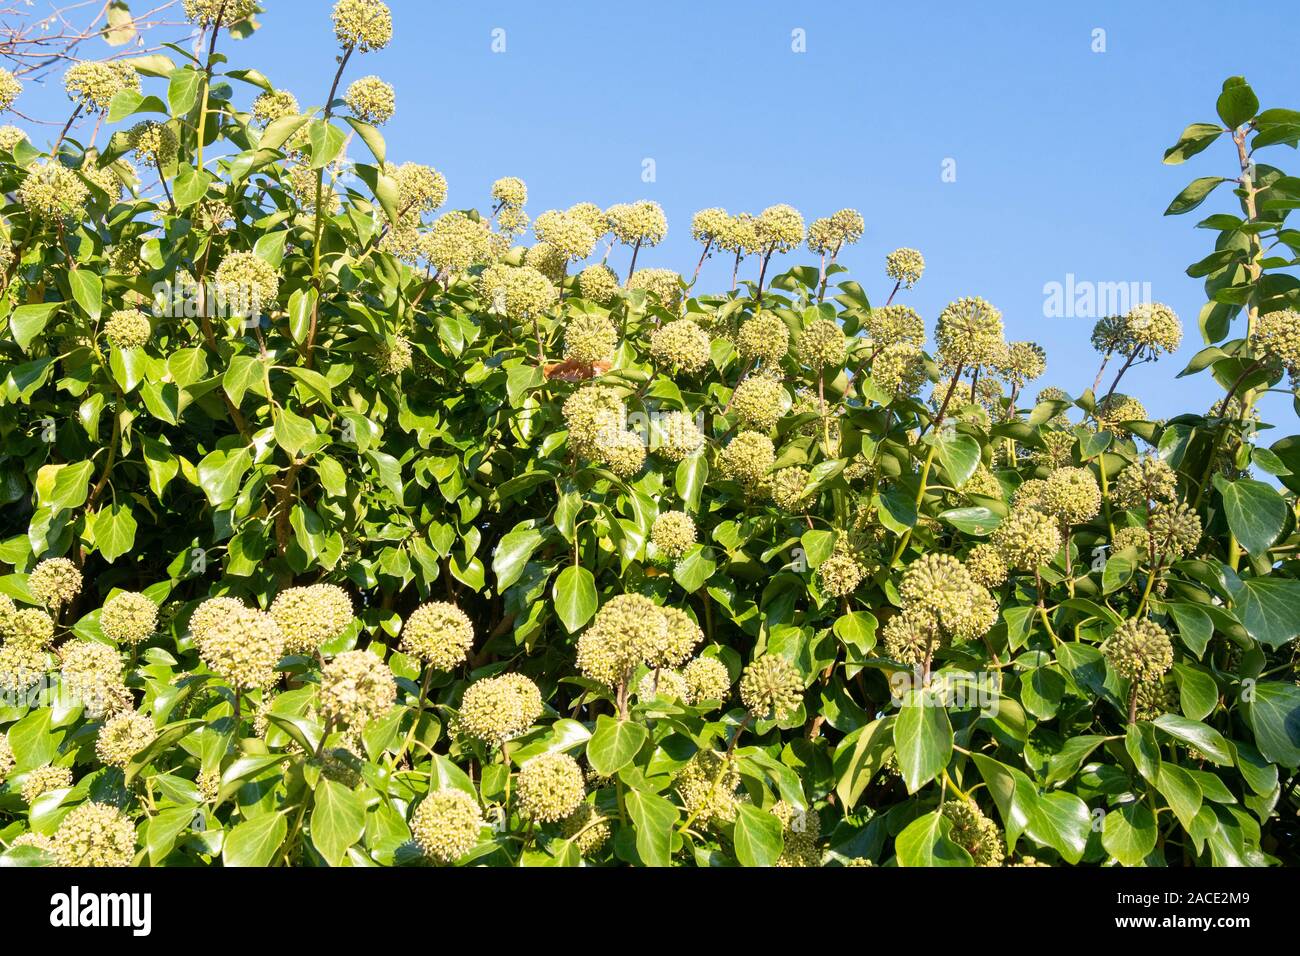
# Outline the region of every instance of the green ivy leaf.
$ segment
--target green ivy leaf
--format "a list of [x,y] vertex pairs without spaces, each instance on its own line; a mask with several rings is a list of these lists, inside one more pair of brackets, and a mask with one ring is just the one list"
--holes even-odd
[[606,714],[597,717],[595,732],[587,742],[586,753],[591,766],[602,776],[609,777],[631,763],[649,736],[649,731],[642,725],[630,720],[617,719]]
[[937,810],[918,817],[900,832],[895,841],[895,849],[898,865],[905,867],[973,867],[973,861],[969,853],[950,839],[951,822]]
[[288,824],[282,812],[264,814],[238,824],[225,835],[222,853],[223,864],[228,867],[267,867],[272,863],[288,832]]
[[1214,483],[1221,495],[1228,524],[1238,541],[1251,555],[1258,556],[1265,554],[1282,533],[1288,512],[1288,505],[1274,489],[1264,483],[1249,479],[1226,480],[1222,475],[1215,475]]
[[312,843],[330,866],[339,866],[346,857],[347,850],[360,839],[365,829],[366,817],[365,807],[359,793],[333,780],[322,778],[314,791],[314,799],[310,822],[310,831]]
[[783,829],[780,820],[771,813],[747,803],[739,807],[735,823],[733,841],[738,861],[745,867],[769,867],[775,865],[784,848]]
[[898,764],[908,792],[914,793],[931,780],[946,767],[952,752],[953,734],[947,712],[932,696],[921,690],[910,690],[905,697],[894,727],[894,741]]
[[571,565],[565,567],[556,578],[552,594],[555,604],[556,613],[570,635],[582,628],[595,613],[598,607],[598,599],[594,576],[584,567]]

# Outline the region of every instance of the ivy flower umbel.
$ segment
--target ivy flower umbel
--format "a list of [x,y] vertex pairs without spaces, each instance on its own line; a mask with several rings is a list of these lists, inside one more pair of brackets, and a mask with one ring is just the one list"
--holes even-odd
[[688,814],[702,825],[714,822],[729,822],[735,819],[740,802],[735,792],[740,784],[740,774],[733,759],[710,750],[699,750],[677,772],[674,778],[674,786]]
[[1022,507],[1016,506],[993,533],[991,541],[1009,568],[1028,571],[1034,570],[1054,557],[1061,548],[1061,536],[1056,523],[1047,515],[1033,507]]
[[28,139],[27,134],[22,130],[14,125],[8,125],[0,126],[0,151],[12,152],[18,144]]
[[537,216],[534,222],[534,232],[540,242],[544,242],[556,250],[565,263],[585,259],[592,253],[596,240],[596,233],[585,218],[558,210],[549,210]]
[[101,728],[96,739],[95,751],[98,758],[106,765],[125,769],[132,758],[158,736],[153,720],[148,716],[135,711],[126,711],[107,720]]
[[701,656],[689,661],[683,669],[681,674],[687,689],[686,702],[697,705],[703,701],[724,701],[730,694],[731,679],[728,669],[722,661],[714,657]]
[[628,290],[642,289],[654,296],[666,308],[675,310],[680,303],[682,295],[682,278],[680,274],[670,269],[658,268],[643,268],[635,271],[631,276],[627,285]]
[[70,788],[74,782],[72,772],[68,767],[49,765],[44,765],[28,772],[21,790],[22,799],[30,806],[43,794],[55,790]]
[[320,583],[307,586],[289,588],[278,594],[268,610],[285,637],[285,654],[298,654],[314,652],[325,642],[338,636],[352,624],[354,617],[352,599],[341,587],[331,584]]
[[142,347],[148,343],[152,334],[152,328],[149,317],[137,308],[113,311],[104,326],[104,337],[112,348],[125,352]]
[[804,240],[804,221],[802,215],[793,207],[787,204],[778,204],[765,208],[756,219],[754,224],[758,246],[767,253],[788,252],[798,247]]
[[1283,365],[1293,382],[1300,378],[1300,312],[1292,309],[1285,309],[1267,313],[1259,317],[1251,342],[1257,352],[1274,357]]
[[710,357],[710,337],[691,319],[679,319],[661,326],[652,333],[649,345],[650,352],[656,361],[664,365],[675,366],[687,372],[696,372],[705,367]]
[[925,322],[921,315],[909,306],[898,304],[889,304],[871,310],[864,319],[863,326],[867,336],[875,347],[879,348],[901,343],[909,343],[918,347],[923,346],[926,338]]
[[598,440],[602,434],[612,430],[621,431],[625,426],[626,408],[622,399],[614,390],[604,386],[587,385],[574,392],[565,402],[561,410],[568,428],[568,444],[578,456],[589,458],[599,454]]
[[0,68],[0,112],[8,111],[22,91],[22,85],[12,72],[6,69]]
[[910,396],[916,393],[925,382],[927,374],[924,354],[918,346],[909,342],[896,342],[885,346],[873,360],[870,369],[871,381],[881,392],[896,399]]
[[532,758],[525,762],[519,771],[516,790],[519,812],[526,819],[536,822],[558,822],[573,813],[582,802],[586,792],[582,770],[574,758],[562,752],[547,752]]
[[673,462],[679,462],[696,453],[704,445],[704,435],[694,420],[685,412],[675,411],[656,417],[654,423],[653,440],[655,453]]
[[680,558],[696,543],[696,529],[694,521],[688,514],[678,511],[669,511],[659,514],[654,520],[651,530],[651,541],[660,553],[673,560]]
[[670,700],[679,700],[686,701],[689,693],[685,680],[679,672],[667,668],[647,671],[637,684],[636,695],[641,701],[648,701],[658,697]]
[[773,501],[781,510],[791,514],[802,513],[809,500],[806,489],[810,476],[808,470],[795,466],[780,469],[771,475],[767,488]]
[[41,603],[56,613],[80,593],[83,585],[83,577],[80,571],[72,561],[66,558],[56,557],[40,561],[33,569],[28,577],[27,588]]
[[77,806],[64,817],[52,839],[53,854],[61,867],[126,867],[131,865],[135,854],[136,833],[134,824],[128,816],[116,807],[105,803],[89,802]]
[[909,289],[922,277],[925,267],[924,258],[920,251],[913,248],[904,247],[895,250],[886,256],[886,274],[900,286]]
[[941,814],[951,822],[948,838],[968,852],[976,866],[985,867],[1001,866],[1005,857],[1005,845],[1001,831],[994,822],[987,817],[973,801],[963,799],[945,801],[941,808]]
[[579,293],[582,298],[602,306],[608,306],[617,295],[620,285],[617,275],[607,266],[601,262],[587,267],[578,274],[577,279]]
[[1124,323],[1126,340],[1137,350],[1144,350],[1146,354],[1152,357],[1177,351],[1182,337],[1182,324],[1174,311],[1161,303],[1143,303],[1136,306],[1125,316]]
[[106,113],[116,95],[127,90],[140,92],[140,80],[133,67],[123,61],[87,61],[70,66],[64,77],[64,85],[69,98],[89,112]]
[[763,313],[747,320],[739,327],[736,344],[743,358],[751,362],[761,362],[765,368],[778,368],[788,352],[790,344],[790,333],[788,328],[779,317],[771,313]]
[[246,252],[234,252],[225,256],[216,270],[215,279],[217,290],[226,306],[235,314],[251,316],[256,315],[275,306],[280,284],[280,273],[271,263],[252,253]]
[[112,640],[129,645],[136,645],[148,639],[158,627],[158,606],[146,595],[136,592],[124,591],[110,598],[101,609],[99,623],[103,634]]
[[939,317],[936,338],[942,366],[949,369],[995,364],[1004,348],[1001,312],[980,297],[965,297],[948,304]]
[[412,838],[423,854],[440,863],[450,863],[463,856],[476,846],[485,822],[478,803],[469,793],[455,789],[440,789],[429,793],[415,809],[410,822]]
[[1162,627],[1149,619],[1141,618],[1124,621],[1102,646],[1102,652],[1111,667],[1119,676],[1132,681],[1146,682],[1159,680],[1173,666],[1173,646],[1170,634]]
[[628,680],[632,671],[637,665],[664,654],[670,644],[671,634],[669,621],[661,609],[648,598],[638,594],[624,594],[613,597],[598,610],[592,624],[579,638],[577,648],[577,666],[584,675],[614,689]]
[[564,339],[564,360],[583,365],[592,365],[598,362],[611,360],[618,343],[618,333],[608,316],[597,313],[582,313],[571,316],[565,324]]
[[495,748],[526,731],[542,713],[543,704],[539,689],[532,681],[522,675],[504,674],[479,680],[469,686],[463,696],[455,723],[460,733]]
[[802,363],[812,369],[818,371],[828,367],[838,367],[844,363],[848,341],[843,331],[837,323],[828,319],[817,319],[810,323],[804,330],[796,343],[796,352]]
[[216,23],[219,16],[222,25],[236,24],[253,16],[258,10],[258,0],[183,0],[184,14],[189,21],[201,27],[209,27]]
[[757,485],[765,476],[775,462],[775,448],[770,438],[756,431],[742,431],[733,438],[719,454],[718,463],[723,476],[746,485]]
[[444,602],[430,602],[417,608],[403,625],[401,635],[401,648],[404,653],[419,658],[423,663],[442,671],[450,671],[467,659],[474,640],[473,626],[467,615],[454,605]]
[[741,425],[765,432],[770,431],[784,415],[789,399],[779,380],[762,374],[749,376],[736,387],[730,402],[731,411],[737,416]]
[[517,177],[503,177],[493,182],[491,189],[491,195],[496,201],[505,206],[523,207],[526,203],[528,195],[525,182]]
[[317,695],[317,704],[323,718],[329,723],[346,725],[353,730],[360,730],[372,720],[388,712],[396,702],[396,686],[393,674],[388,665],[368,649],[343,652],[322,667],[320,688]]
[[474,219],[460,211],[451,211],[440,217],[423,239],[423,254],[439,272],[456,273],[462,272],[476,263],[489,261],[493,258],[492,235],[487,223],[479,219]]
[[1091,471],[1086,468],[1065,467],[1057,469],[1049,475],[1040,495],[1038,508],[1067,527],[1087,522],[1099,513],[1101,502],[1101,490]]
[[14,612],[5,637],[5,647],[20,647],[35,650],[42,650],[50,644],[54,633],[54,621],[47,612],[34,608],[25,608]]
[[587,857],[596,853],[606,844],[611,834],[611,827],[591,804],[583,803],[562,821],[561,832],[564,839],[573,840],[580,854]]
[[134,152],[138,160],[148,166],[156,168],[165,167],[175,160],[180,145],[176,133],[169,124],[145,120],[130,128],[126,134],[128,145]]
[[371,75],[356,80],[349,85],[344,96],[346,106],[359,121],[374,125],[383,125],[395,114],[395,92],[393,86],[377,76]]
[[342,47],[365,53],[384,49],[391,42],[393,30],[391,11],[381,0],[338,0],[331,13],[336,37]]
[[56,160],[38,162],[29,168],[26,177],[17,189],[17,198],[29,215],[37,221],[48,222],[64,219],[80,219],[84,214],[84,208],[90,194],[89,189],[76,173]]
[[299,105],[297,99],[291,92],[284,90],[275,90],[261,93],[254,101],[251,108],[251,113],[255,123],[265,128],[277,120],[289,116],[296,116],[299,112]]
[[1009,343],[1003,356],[999,359],[997,370],[1006,381],[1018,387],[1043,375],[1046,368],[1046,357],[1044,349],[1036,343],[1028,341],[1018,341]]
[[1158,559],[1167,563],[1178,559],[1194,551],[1199,543],[1202,532],[1202,522],[1195,510],[1185,502],[1166,505],[1152,512],[1149,522],[1150,538]]
[[612,233],[619,242],[624,244],[649,247],[656,246],[665,238],[667,231],[667,222],[662,209],[658,203],[648,200],[641,200],[633,203],[617,204],[608,208],[605,212]]
[[781,720],[797,709],[802,701],[803,681],[791,663],[780,655],[768,653],[748,665],[742,674],[739,691],[742,703],[755,718]]
[[210,670],[234,686],[243,689],[266,688],[275,683],[279,676],[276,666],[284,654],[285,638],[279,626],[270,614],[229,599],[216,598],[205,602],[195,612],[191,620],[191,626],[200,657]]

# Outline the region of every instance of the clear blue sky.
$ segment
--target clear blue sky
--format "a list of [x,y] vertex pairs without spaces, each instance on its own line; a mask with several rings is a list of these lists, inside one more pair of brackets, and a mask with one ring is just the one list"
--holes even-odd
[[[518,174],[530,185],[530,213],[587,199],[603,205],[645,197],[661,202],[669,218],[669,238],[638,263],[691,271],[699,251],[689,234],[690,214],[706,205],[753,211],[786,201],[811,218],[851,205],[866,216],[866,237],[841,258],[878,304],[888,293],[883,256],[897,246],[916,246],[928,260],[925,278],[906,298],[932,322],[945,303],[961,295],[980,294],[1003,310],[1009,338],[1033,338],[1049,349],[1048,382],[1077,394],[1091,383],[1097,360],[1087,344],[1092,318],[1044,318],[1043,286],[1050,281],[1150,282],[1153,297],[1174,307],[1188,327],[1180,355],[1131,372],[1124,389],[1140,396],[1155,417],[1204,408],[1221,392],[1208,377],[1174,382],[1174,375],[1201,344],[1195,321],[1204,293],[1183,269],[1210,251],[1213,234],[1191,228],[1205,213],[1232,207],[1226,190],[1186,217],[1161,217],[1170,199],[1195,175],[1232,174],[1234,155],[1223,143],[1180,167],[1162,166],[1161,156],[1187,122],[1215,120],[1214,103],[1223,77],[1245,73],[1266,106],[1300,107],[1299,20],[1278,8],[1262,19],[1244,5],[1218,2],[960,3],[785,3],[768,0],[659,0],[653,3],[391,1],[397,32],[389,49],[354,59],[348,78],[376,72],[398,88],[397,116],[385,129],[391,159],[428,162],[447,174],[451,207],[484,206],[492,179]],[[306,104],[323,101],[332,73],[334,41],[324,0],[268,0],[262,29],[250,41],[221,43],[235,65],[255,65]],[[714,260],[701,283],[726,286],[730,267]],[[1283,146],[1277,160],[1296,173],[1300,160]],[[806,53],[792,52],[794,29],[806,31]],[[642,183],[642,163],[654,159],[657,181]],[[493,53],[493,29],[505,30],[506,52]],[[956,182],[940,179],[945,159],[956,161]],[[1095,28],[1105,29],[1106,52],[1092,52]],[[1270,402],[1274,418],[1288,406]]]

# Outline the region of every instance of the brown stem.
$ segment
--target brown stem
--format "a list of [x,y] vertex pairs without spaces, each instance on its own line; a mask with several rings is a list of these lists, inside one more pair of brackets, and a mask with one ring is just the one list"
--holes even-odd
[[695,268],[691,283],[693,287],[701,271],[703,263],[708,256],[713,242],[713,238],[709,237],[704,246],[703,250]]

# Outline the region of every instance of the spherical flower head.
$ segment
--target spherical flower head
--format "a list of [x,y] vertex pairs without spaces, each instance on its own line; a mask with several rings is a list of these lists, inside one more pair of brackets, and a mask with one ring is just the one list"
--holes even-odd
[[651,541],[661,553],[673,560],[681,558],[697,541],[695,522],[689,515],[680,511],[669,511],[659,514],[654,520],[651,530]]
[[681,672],[687,691],[684,701],[696,706],[705,701],[725,701],[730,692],[731,678],[726,666],[722,661],[714,657],[701,656],[691,660]]
[[0,734],[0,782],[4,781],[14,769],[16,765],[16,759],[6,734]]
[[12,599],[6,595],[0,594],[0,641],[9,636],[13,628],[18,610]]
[[476,846],[485,823],[478,802],[468,793],[455,789],[440,789],[429,793],[415,809],[410,822],[411,837],[424,855],[440,863],[450,863],[463,856]]
[[429,166],[412,162],[404,162],[400,166],[385,162],[383,173],[396,181],[398,188],[397,206],[401,214],[430,212],[441,206],[445,202],[447,194],[447,183],[443,174]]
[[24,694],[46,676],[48,670],[46,653],[40,648],[16,642],[11,638],[0,647],[0,690],[12,695]]
[[238,23],[253,16],[258,11],[258,0],[183,0],[184,14],[189,21],[201,27],[208,27],[217,23],[219,17],[221,25],[226,26]]
[[314,585],[290,588],[278,594],[268,610],[285,637],[284,653],[299,654],[314,652],[325,642],[342,634],[354,620],[353,604],[349,594],[337,585],[320,583]]
[[393,29],[391,13],[387,5],[379,0],[338,0],[333,9],[332,16],[335,34],[342,47],[365,52],[381,50],[388,46],[392,38]]
[[1111,547],[1112,554],[1132,548],[1136,550],[1140,555],[1148,555],[1150,546],[1150,535],[1145,527],[1137,526],[1118,528],[1112,538]]
[[582,313],[572,316],[566,323],[564,335],[564,357],[566,361],[589,366],[599,362],[611,360],[618,343],[617,330],[608,316],[595,313]]
[[759,240],[756,217],[745,212],[733,216],[729,216],[724,230],[718,235],[717,242],[719,249],[733,253],[740,257],[759,251]]
[[794,514],[803,513],[810,499],[805,490],[811,474],[805,469],[795,466],[779,469],[772,475],[767,486],[769,493],[777,507],[788,513]]
[[678,367],[685,372],[697,372],[708,364],[710,357],[710,340],[708,334],[690,319],[679,319],[661,326],[652,333],[649,345],[650,354],[660,364]]
[[966,569],[975,583],[987,588],[997,587],[1006,580],[1008,569],[997,548],[990,544],[985,543],[977,545],[969,552],[964,563]]
[[686,682],[680,673],[671,669],[648,670],[637,684],[636,695],[640,701],[650,701],[657,697],[669,700],[686,700],[688,693]]
[[717,207],[711,207],[696,212],[692,218],[691,233],[693,238],[702,243],[709,243],[714,242],[726,231],[730,218],[725,209]]
[[781,822],[783,835],[783,850],[775,864],[778,867],[819,867],[821,860],[821,850],[818,843],[821,832],[820,816],[814,811],[801,809],[783,800],[769,808],[769,812]]
[[1039,508],[1043,491],[1047,482],[1043,479],[1032,478],[1026,480],[1012,493],[1012,506],[1026,508]]
[[891,304],[870,310],[864,321],[864,330],[875,347],[885,347],[898,343],[908,343],[918,347],[923,346],[926,338],[925,322],[920,314],[910,307],[902,304]]
[[537,238],[555,248],[566,262],[579,261],[590,256],[596,243],[597,235],[585,217],[555,210],[538,215],[534,223],[534,230]]
[[216,270],[215,279],[218,292],[227,306],[235,313],[252,316],[274,307],[279,292],[280,278],[278,270],[269,262],[252,253],[244,252],[234,252],[225,256]]
[[847,340],[840,326],[831,319],[816,319],[806,327],[796,343],[796,352],[802,363],[815,370],[838,367],[844,363],[847,347]]
[[582,298],[602,306],[608,306],[617,295],[620,285],[617,275],[607,266],[601,262],[587,267],[578,274],[577,279],[579,293]]
[[425,236],[422,247],[423,255],[441,272],[456,273],[464,271],[476,263],[489,261],[493,257],[492,235],[485,221],[473,219],[461,211],[454,211],[441,216]]
[[740,775],[733,759],[718,754],[711,750],[700,750],[693,755],[674,777],[674,786],[688,814],[702,825],[714,822],[729,822],[735,819],[740,804],[736,792],[740,784]]
[[620,243],[650,247],[658,245],[665,238],[667,231],[667,222],[661,206],[656,202],[648,200],[641,200],[633,203],[616,204],[605,211],[605,216],[609,223],[611,232]]
[[28,139],[27,135],[24,131],[17,127],[12,125],[4,125],[0,127],[0,151],[12,152],[18,144]]
[[1091,334],[1091,344],[1096,351],[1103,355],[1109,355],[1119,351],[1128,351],[1132,347],[1124,317],[1120,316],[1105,316],[1098,320]]
[[968,571],[954,555],[932,553],[921,556],[908,566],[899,585],[899,593],[906,607],[919,607],[936,614],[949,615],[958,612],[970,603],[974,583]]
[[1150,514],[1149,531],[1157,555],[1166,562],[1175,560],[1195,551],[1202,535],[1202,522],[1195,510],[1185,502],[1163,506]]
[[647,453],[646,445],[638,433],[625,430],[606,430],[597,435],[597,447],[598,457],[602,459],[613,473],[622,478],[628,478],[638,473],[644,465]]
[[994,364],[1002,354],[1004,346],[1001,312],[980,297],[965,297],[949,304],[940,315],[936,336],[940,357],[945,367],[952,368]]
[[526,204],[528,194],[525,182],[517,177],[503,177],[493,182],[491,189],[492,198],[505,206],[521,207]]
[[682,296],[682,278],[679,273],[669,269],[657,268],[645,268],[636,270],[629,279],[628,288],[632,290],[639,289],[644,290],[652,295],[667,309],[675,310],[680,303]]
[[139,77],[130,65],[119,61],[88,61],[76,64],[69,68],[64,77],[65,89],[70,99],[77,103],[86,111],[104,113],[108,111],[112,101],[117,94],[128,90],[139,92],[140,86]]
[[789,398],[779,380],[765,375],[754,375],[747,378],[736,387],[731,400],[731,410],[737,417],[741,425],[765,432],[770,431],[784,415],[789,402]]
[[1169,634],[1163,627],[1148,619],[1129,619],[1122,623],[1103,645],[1102,652],[1113,670],[1124,679],[1142,682],[1157,681],[1173,667],[1173,644]]
[[703,631],[690,615],[679,608],[669,606],[658,609],[668,623],[668,633],[665,643],[652,649],[646,654],[644,662],[651,668],[674,668],[679,667],[688,660],[695,649],[704,639]]
[[23,647],[33,650],[43,650],[50,644],[54,633],[54,622],[50,615],[43,610],[32,608],[16,610],[11,619],[11,626],[6,635],[5,646]]
[[473,625],[468,616],[456,606],[445,602],[431,602],[422,605],[413,612],[402,627],[400,647],[404,653],[419,658],[423,663],[442,671],[449,671],[467,660],[474,641]]
[[962,492],[969,496],[979,496],[995,498],[1002,498],[1002,488],[998,478],[981,462],[963,487]]
[[1099,513],[1101,502],[1101,490],[1090,469],[1079,467],[1066,467],[1055,470],[1047,478],[1040,497],[1038,507],[1042,511],[1067,526],[1077,525],[1090,520]]
[[704,445],[704,435],[693,419],[685,412],[675,411],[657,418],[655,422],[654,439],[654,452],[670,461],[679,462],[696,453]]
[[204,600],[192,613],[189,620],[189,629],[197,646],[224,626],[238,610],[244,606],[238,599],[222,596]]
[[372,75],[360,78],[351,83],[345,93],[344,99],[347,107],[356,119],[374,125],[382,125],[392,118],[395,112],[395,92],[393,86],[377,76]]
[[1071,465],[1076,441],[1075,435],[1068,431],[1048,431],[1040,433],[1044,447],[1033,451],[1030,460],[1036,465],[1044,466],[1050,469],[1055,469]]
[[89,802],[77,806],[64,817],[52,839],[53,854],[61,867],[127,867],[131,865],[135,854],[136,833],[134,824],[128,816],[116,807],[105,803]]
[[158,607],[150,598],[137,592],[124,591],[110,598],[102,607],[99,620],[101,629],[105,636],[116,642],[134,646],[148,639],[158,628]]
[[[608,682],[612,687],[623,679],[624,672],[631,670],[636,664],[663,658],[668,652],[672,638],[669,622],[662,609],[647,597],[637,594],[623,594],[611,598],[597,612],[591,628],[603,635],[606,641],[606,654],[611,656],[612,667],[607,672],[614,674],[616,680]],[[583,651],[579,644],[579,667],[583,670]],[[597,680],[603,679],[591,674]]]
[[1286,309],[1271,312],[1259,317],[1251,342],[1257,352],[1274,357],[1282,363],[1294,382],[1300,375],[1300,311]]
[[496,213],[496,219],[503,242],[503,252],[509,245],[509,241],[511,237],[522,235],[527,229],[531,219],[522,207],[502,205]]
[[858,211],[850,208],[843,208],[829,217],[817,219],[809,226],[807,240],[810,251],[820,254],[829,253],[833,256],[839,252],[844,244],[855,244],[861,237],[865,229],[864,219]]
[[56,611],[68,603],[81,592],[84,577],[72,561],[66,558],[57,557],[43,560],[36,565],[29,575],[27,583],[28,590],[45,606]]
[[1056,523],[1052,518],[1035,508],[1016,506],[992,534],[992,543],[998,550],[1008,567],[1028,571],[1034,570],[1054,557],[1061,548],[1061,535]]
[[594,203],[585,201],[573,204],[565,211],[565,215],[586,224],[598,241],[609,232],[609,224],[604,212],[601,208]]
[[152,718],[134,711],[126,711],[111,718],[104,723],[97,736],[95,748],[96,755],[105,765],[125,769],[132,758],[156,738],[157,732]]
[[1046,358],[1044,349],[1036,343],[1028,341],[1016,341],[1008,344],[1006,351],[999,363],[998,370],[1005,380],[1017,386],[1022,386],[1027,382],[1037,378],[1044,374],[1046,366]]
[[872,382],[882,392],[895,398],[902,398],[916,394],[925,382],[927,375],[924,354],[918,346],[908,342],[897,342],[885,346],[872,361],[870,372]]
[[1171,681],[1166,680],[1141,682],[1136,686],[1136,717],[1140,720],[1154,720],[1166,713],[1180,713],[1180,699],[1177,689]]
[[1005,845],[1001,831],[971,800],[957,799],[944,802],[941,808],[942,815],[952,823],[948,836],[951,841],[964,848],[971,856],[976,866],[987,867],[1001,866],[1005,857]]
[[43,222],[52,222],[64,219],[80,219],[84,214],[84,208],[89,196],[89,189],[76,173],[55,160],[48,160],[32,165],[17,192],[18,200],[33,219]]
[[476,681],[467,688],[462,698],[456,725],[463,734],[491,746],[496,747],[525,732],[542,713],[543,703],[539,689],[530,679],[516,674],[504,674]]
[[1182,325],[1175,311],[1160,303],[1144,303],[1134,307],[1124,318],[1126,338],[1137,347],[1145,350],[1152,357],[1165,353],[1171,353],[1177,350],[1182,338]]
[[759,248],[767,252],[788,252],[798,247],[804,240],[804,221],[802,215],[789,204],[777,204],[766,208],[760,213],[755,222],[755,229]]
[[127,351],[145,346],[151,338],[152,329],[149,317],[138,309],[115,310],[104,326],[104,335],[110,346],[121,351]]
[[46,765],[29,771],[21,790],[22,799],[30,806],[43,794],[54,790],[70,788],[74,782],[72,772],[68,767]]
[[509,318],[521,322],[538,317],[552,307],[558,300],[558,291],[553,283],[536,268],[526,265],[508,271],[505,278],[504,293],[505,313]]
[[836,598],[845,597],[853,593],[866,575],[867,569],[858,557],[848,552],[837,552],[826,558],[817,568],[819,588],[825,596]]
[[166,166],[175,160],[180,145],[175,132],[170,125],[146,119],[127,130],[127,141],[139,161],[150,167],[159,168]]
[[264,128],[281,118],[299,115],[299,105],[297,99],[291,92],[284,90],[275,90],[260,94],[253,102],[251,110],[254,121]]
[[209,669],[235,687],[246,689],[266,688],[274,684],[279,676],[276,666],[284,654],[285,636],[271,614],[233,602],[213,607],[200,624],[194,623],[205,606],[199,608],[190,621],[200,656]]
[[608,841],[612,831],[609,825],[590,803],[584,803],[562,821],[561,831],[564,838],[573,841],[580,854],[585,857],[594,856]]
[[780,318],[773,313],[762,313],[745,321],[739,328],[736,343],[738,349],[744,359],[751,362],[761,362],[765,368],[778,368],[788,352],[790,344],[790,333],[788,328]]
[[1143,404],[1136,398],[1119,394],[1112,394],[1098,402],[1094,408],[1093,414],[1100,427],[1110,430],[1121,429],[1126,422],[1147,420],[1147,412]]
[[[288,177],[284,184],[304,213],[313,214],[317,211],[317,197],[316,188],[317,170],[312,169],[306,162],[298,162],[288,166]],[[414,243],[413,237],[419,233],[414,224],[408,229],[408,220],[404,221],[385,235],[381,242],[381,248],[398,256]],[[322,179],[321,206],[330,216],[340,209],[340,200],[328,176]]]
[[525,761],[519,772],[517,782],[518,809],[522,817],[534,822],[559,822],[574,812],[582,802],[586,794],[582,770],[574,758],[562,752],[548,752]]
[[392,671],[386,663],[368,650],[355,650],[342,653],[330,660],[322,669],[317,701],[321,715],[328,723],[341,723],[354,730],[360,730],[370,721],[388,712],[396,702],[396,686]]
[[622,398],[613,390],[605,386],[587,385],[575,392],[565,401],[562,410],[568,429],[568,443],[578,456],[590,458],[598,454],[598,440],[603,433],[610,431],[621,431],[625,428],[626,409]]
[[8,111],[22,91],[22,84],[12,72],[6,69],[0,68],[0,112]]
[[901,287],[911,289],[922,276],[925,268],[925,260],[920,251],[913,248],[904,247],[895,250],[886,256],[886,272],[889,278],[894,279]]
[[413,363],[413,351],[409,340],[401,334],[395,334],[379,345],[376,354],[377,366],[382,375],[391,378],[396,378],[404,371],[412,367]]
[[229,231],[227,224],[232,222],[236,217],[233,209],[225,200],[213,199],[205,199],[198,204],[197,209],[196,224],[206,231],[222,233]]
[[742,703],[756,718],[781,720],[796,710],[802,702],[803,680],[790,662],[780,655],[768,653],[748,665],[742,674],[739,690]]
[[561,284],[567,273],[568,261],[560,250],[546,242],[540,241],[525,250],[523,265],[534,269],[553,283]]
[[756,431],[742,431],[736,435],[720,453],[718,460],[723,476],[746,485],[756,485],[764,479],[775,461],[775,448],[770,438]]

